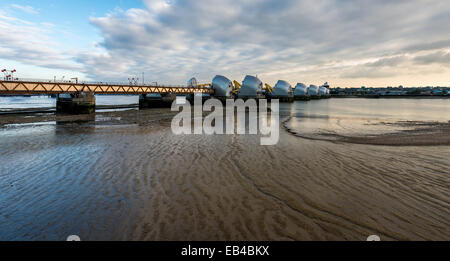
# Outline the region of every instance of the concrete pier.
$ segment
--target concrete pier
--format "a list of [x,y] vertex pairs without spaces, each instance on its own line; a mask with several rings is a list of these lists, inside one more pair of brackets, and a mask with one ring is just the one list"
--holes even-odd
[[79,92],[81,93],[59,94],[57,98],[56,109],[56,113],[79,114],[90,114],[95,112],[95,97],[94,93],[90,92]]
[[300,101],[310,101],[311,99],[311,97],[309,96],[295,96],[294,99]]
[[294,101],[294,97],[292,96],[271,96],[267,97],[268,101],[271,102],[271,100],[278,99],[280,102],[285,103],[293,103]]
[[[186,100],[192,105],[194,105],[195,101],[195,99],[196,95],[200,95],[199,94],[195,94],[193,95],[188,95],[186,96]],[[207,100],[208,100],[212,98],[211,96],[206,96],[202,95],[201,97],[201,101],[203,105]],[[219,99],[220,98],[214,97],[215,98]],[[197,97],[198,99],[198,96]]]
[[172,104],[176,99],[176,95],[175,94],[155,95],[142,94],[140,95],[139,96],[139,107],[140,109],[151,108],[170,108]]

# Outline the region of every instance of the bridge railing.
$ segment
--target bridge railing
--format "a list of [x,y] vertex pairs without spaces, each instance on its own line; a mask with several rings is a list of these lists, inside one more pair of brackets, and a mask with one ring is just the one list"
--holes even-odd
[[[41,83],[46,83],[69,84],[77,84],[96,85],[100,85],[123,86],[137,86],[160,87],[183,88],[192,88],[191,86],[183,85],[164,84],[144,83],[137,82],[137,83],[130,82],[124,81],[126,82],[103,81],[78,81],[74,80],[54,79],[49,79],[27,78],[1,78],[0,81],[17,82]],[[211,88],[204,85],[200,88],[206,89]]]
[[151,93],[168,94],[189,94],[200,93],[213,94],[215,89],[208,87],[197,87],[169,85],[135,85],[128,83],[123,84],[119,83],[103,82],[95,82],[91,83],[83,82],[73,82],[44,80],[34,79],[17,79],[13,81],[0,81],[0,94],[55,94],[68,93],[91,92],[97,94],[147,94]]

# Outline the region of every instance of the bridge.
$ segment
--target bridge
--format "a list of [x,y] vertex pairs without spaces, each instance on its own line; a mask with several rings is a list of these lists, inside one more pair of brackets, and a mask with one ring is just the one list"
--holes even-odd
[[[140,85],[113,83],[91,83],[85,82],[81,83],[49,81],[17,80],[0,80],[0,95],[37,95],[42,94],[53,95],[57,95],[56,111],[58,112],[75,114],[95,112],[95,94],[124,95],[139,95],[139,108],[170,107],[177,95],[186,95],[199,93],[202,94],[214,94],[214,90],[209,83],[195,86],[176,86],[154,85]],[[146,96],[149,94],[160,94],[160,97],[150,96]]]
[[143,94],[192,94],[196,93],[213,94],[214,90],[208,84],[195,87],[185,86],[166,86],[162,85],[158,86],[144,85],[131,85],[119,84],[97,83],[81,83],[41,81],[0,81],[0,94],[22,95],[45,94],[79,93],[84,92],[96,94],[130,94],[134,95]]

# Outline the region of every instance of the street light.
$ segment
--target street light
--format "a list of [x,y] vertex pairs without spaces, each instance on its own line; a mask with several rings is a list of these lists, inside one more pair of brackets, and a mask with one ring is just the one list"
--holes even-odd
[[2,69],[1,71],[4,75],[4,80],[8,81],[10,80],[14,80],[14,73],[18,72],[15,69],[10,71],[6,69]]

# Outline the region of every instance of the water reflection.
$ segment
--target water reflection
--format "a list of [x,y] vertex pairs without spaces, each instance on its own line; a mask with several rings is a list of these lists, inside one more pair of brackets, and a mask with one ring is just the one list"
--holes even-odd
[[293,104],[293,109],[290,114],[292,118],[286,125],[289,129],[302,136],[311,138],[334,139],[333,135],[352,136],[366,136],[400,132],[411,130],[417,127],[417,124],[402,124],[406,122],[424,122],[433,123],[450,121],[450,115],[442,112],[445,111],[450,111],[450,100],[446,99],[398,99],[394,100],[372,99],[331,99],[309,102],[297,102]]
[[[0,111],[8,111],[20,109],[56,108],[56,98],[44,95],[40,96],[32,96],[28,97],[20,96],[0,96]],[[135,95],[96,95],[96,106],[118,106],[122,105],[139,104],[139,97]]]

